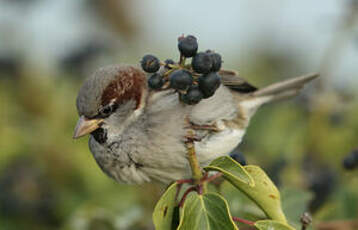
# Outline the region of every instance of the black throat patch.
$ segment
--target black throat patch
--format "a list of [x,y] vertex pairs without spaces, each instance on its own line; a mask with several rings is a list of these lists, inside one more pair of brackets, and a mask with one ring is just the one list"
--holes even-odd
[[99,128],[97,129],[90,134],[94,137],[94,138],[99,144],[103,144],[106,143],[107,139],[107,131],[102,128]]

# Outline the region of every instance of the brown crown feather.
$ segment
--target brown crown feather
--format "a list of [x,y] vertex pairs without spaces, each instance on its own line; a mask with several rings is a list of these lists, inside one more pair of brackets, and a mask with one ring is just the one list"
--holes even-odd
[[104,90],[101,99],[101,105],[104,106],[110,103],[114,99],[116,104],[122,104],[132,99],[134,99],[136,103],[136,109],[139,107],[144,88],[146,87],[146,76],[144,72],[134,67],[130,66],[119,70],[115,77],[115,80],[111,81],[108,85]]

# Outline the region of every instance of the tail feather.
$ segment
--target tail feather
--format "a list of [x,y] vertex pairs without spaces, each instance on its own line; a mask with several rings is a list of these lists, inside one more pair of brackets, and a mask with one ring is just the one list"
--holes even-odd
[[292,97],[298,94],[305,84],[318,77],[320,75],[317,73],[312,73],[305,75],[273,84],[263,88],[251,93],[246,99],[239,102],[239,106],[243,113],[244,113],[250,118],[256,111],[261,105],[271,102]]
[[251,94],[254,96],[260,96],[275,95],[279,96],[281,93],[285,93],[284,94],[288,91],[298,91],[298,93],[300,89],[302,89],[305,84],[306,83],[318,77],[320,75],[317,73],[312,73],[305,75],[291,79],[286,80],[281,82],[275,83],[264,88],[258,90]]

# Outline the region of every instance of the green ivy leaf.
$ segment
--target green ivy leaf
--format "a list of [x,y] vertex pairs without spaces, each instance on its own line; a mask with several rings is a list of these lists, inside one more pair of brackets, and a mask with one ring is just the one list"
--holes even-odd
[[281,203],[280,194],[278,190],[274,184],[262,169],[257,166],[249,165],[244,167],[247,172],[251,175],[255,182],[255,186],[251,187],[245,184],[241,184],[241,185],[237,187],[251,198],[265,213],[271,219],[286,223],[286,218],[282,210]]
[[229,157],[225,156],[226,157],[220,157],[214,160],[209,166],[204,169],[209,170],[214,170],[222,172],[224,176],[230,183],[243,192],[257,204],[265,213],[269,218],[286,223],[286,218],[282,210],[280,196],[280,194],[277,188],[263,170],[259,167],[250,165],[242,167],[241,165],[237,163]]
[[295,229],[288,225],[281,222],[269,220],[261,220],[256,222],[255,223],[255,227],[260,230],[295,230]]
[[207,193],[203,195],[199,195],[196,193],[191,193],[185,202],[183,207],[181,211],[180,222],[177,230],[207,229],[212,230],[239,230],[235,224],[232,220],[232,218],[228,208],[228,205],[224,198],[217,194],[213,193]]
[[152,218],[153,218],[153,222],[156,230],[171,230],[176,228],[176,227],[173,223],[173,216],[174,218],[175,211],[177,204],[175,198],[177,191],[177,183],[173,183],[173,184],[169,186],[165,193],[161,196],[160,200],[157,203],[154,210]]
[[222,172],[226,180],[230,181],[233,184],[240,182],[246,184],[247,184],[252,187],[256,184],[255,183],[253,179],[250,175],[245,169],[243,169],[245,168],[235,161],[230,157],[226,156],[224,156],[216,159],[211,162],[209,166],[205,167],[204,169],[208,171],[217,171]]
[[[250,198],[244,193],[231,184],[229,181],[224,181],[220,186],[220,193],[227,201],[229,205],[231,214],[234,216],[236,216],[253,221],[268,219],[267,216],[259,206]],[[286,212],[285,215],[287,215]]]

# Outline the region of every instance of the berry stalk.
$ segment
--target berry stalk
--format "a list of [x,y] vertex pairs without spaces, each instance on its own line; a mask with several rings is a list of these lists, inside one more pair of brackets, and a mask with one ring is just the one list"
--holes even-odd
[[186,57],[184,55],[180,54],[179,63],[180,66],[183,67],[185,66]]

